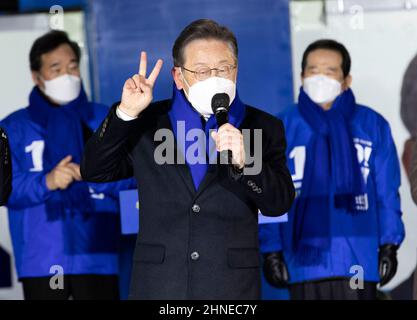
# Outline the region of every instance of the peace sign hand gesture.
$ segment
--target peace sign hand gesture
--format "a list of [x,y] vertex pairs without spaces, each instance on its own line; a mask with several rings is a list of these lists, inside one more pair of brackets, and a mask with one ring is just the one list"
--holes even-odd
[[153,87],[163,65],[163,61],[159,58],[148,78],[146,78],[147,62],[147,54],[143,50],[141,53],[139,69],[139,73],[126,80],[126,81],[123,87],[122,98],[119,107],[121,111],[132,117],[137,117],[143,110],[147,108],[152,101],[153,97]]

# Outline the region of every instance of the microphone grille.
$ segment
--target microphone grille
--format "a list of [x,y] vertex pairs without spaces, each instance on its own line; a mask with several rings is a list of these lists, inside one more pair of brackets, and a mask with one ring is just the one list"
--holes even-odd
[[219,109],[228,110],[230,101],[229,95],[225,93],[216,93],[212,98],[211,104],[213,112],[216,113]]

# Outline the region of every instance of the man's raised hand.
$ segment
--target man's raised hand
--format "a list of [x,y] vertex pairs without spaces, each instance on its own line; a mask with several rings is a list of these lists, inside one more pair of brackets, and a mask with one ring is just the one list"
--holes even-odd
[[131,117],[136,117],[146,108],[147,108],[152,101],[153,97],[153,87],[162,67],[163,61],[159,58],[150,74],[146,79],[147,65],[147,56],[146,52],[142,51],[141,54],[139,68],[139,73],[132,76],[131,78],[127,79],[124,85],[121,102],[119,106],[120,110]]

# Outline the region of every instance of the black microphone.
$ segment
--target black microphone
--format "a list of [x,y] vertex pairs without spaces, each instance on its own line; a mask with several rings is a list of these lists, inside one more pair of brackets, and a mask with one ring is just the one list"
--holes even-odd
[[[217,124],[219,128],[224,124],[228,122],[228,113],[230,98],[226,93],[216,93],[212,98],[211,104],[213,112],[215,115]],[[232,150],[225,150],[220,152],[220,164],[232,164]]]

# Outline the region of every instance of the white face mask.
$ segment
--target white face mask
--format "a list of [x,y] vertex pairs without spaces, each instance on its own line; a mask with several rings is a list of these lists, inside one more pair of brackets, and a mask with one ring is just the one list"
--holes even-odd
[[183,75],[183,79],[189,88],[188,94],[184,91],[187,98],[192,105],[201,115],[206,116],[212,115],[213,113],[211,105],[212,98],[215,94],[220,93],[227,93],[230,99],[229,106],[231,105],[236,95],[236,84],[231,80],[219,77],[211,77],[205,80],[197,82],[191,86],[189,86]]
[[304,79],[303,84],[303,88],[306,93],[315,103],[320,104],[328,103],[334,101],[336,97],[340,95],[342,91],[342,87],[341,83],[336,80],[321,74],[319,75],[312,76]]
[[44,80],[45,89],[43,90],[45,94],[49,97],[54,101],[62,105],[68,103],[77,98],[80,92],[81,86],[81,80],[79,77],[67,74],[65,74],[51,80]]

